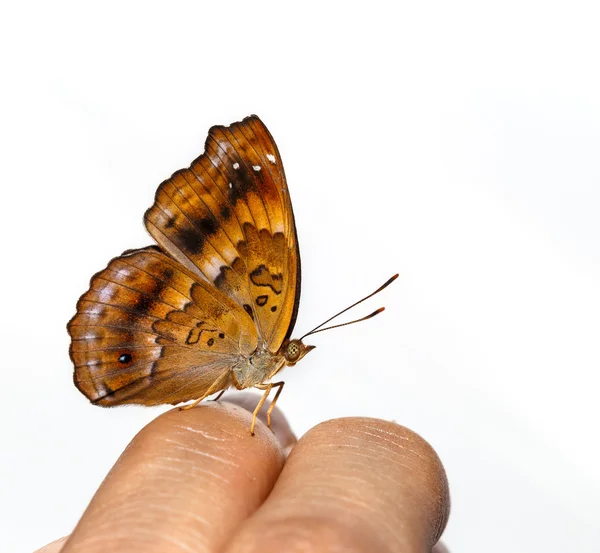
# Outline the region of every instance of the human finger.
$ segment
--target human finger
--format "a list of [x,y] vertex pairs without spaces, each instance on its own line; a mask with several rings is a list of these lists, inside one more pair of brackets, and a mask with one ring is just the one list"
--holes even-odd
[[262,424],[257,425],[254,438],[249,433],[251,414],[244,408],[225,402],[210,402],[200,407],[183,411],[175,409],[160,416],[143,429],[131,442],[101,485],[61,553],[108,551],[114,552],[158,551],[165,553],[172,551],[219,551],[236,527],[260,505],[269,493],[283,465],[284,455],[276,436]]
[[279,551],[308,551],[318,553],[342,550],[355,553],[390,552],[402,551],[406,553],[429,551],[438,540],[446,524],[449,512],[449,495],[446,475],[440,460],[429,444],[414,432],[391,422],[365,418],[347,418],[328,421],[317,426],[302,437],[292,451],[273,491],[258,511],[245,522],[225,551],[229,553],[269,553]]

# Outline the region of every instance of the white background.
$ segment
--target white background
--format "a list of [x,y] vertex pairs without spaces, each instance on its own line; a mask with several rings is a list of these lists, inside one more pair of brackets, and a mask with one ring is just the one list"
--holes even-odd
[[598,551],[600,540],[600,464],[598,390],[600,382],[600,139],[599,14],[592,2],[373,2],[204,2],[136,3],[28,2],[3,9],[0,18],[1,84],[0,163],[2,260],[0,514],[0,550],[25,553],[70,532],[100,481],[133,434],[162,410],[134,407],[106,410],[91,406],[73,387],[65,326],[91,275],[122,250],[150,243],[141,221],[159,182],[200,154],[208,128],[258,113],[278,142],[293,198],[303,258],[303,296],[297,330],[302,333],[400,271],[401,278],[357,315],[385,304],[387,311],[372,321],[312,338],[318,349],[285,374],[287,385],[280,402],[299,435],[320,421],[338,416],[364,415],[395,420],[419,432],[436,448],[448,471],[453,502],[451,518],[444,539],[454,552]]

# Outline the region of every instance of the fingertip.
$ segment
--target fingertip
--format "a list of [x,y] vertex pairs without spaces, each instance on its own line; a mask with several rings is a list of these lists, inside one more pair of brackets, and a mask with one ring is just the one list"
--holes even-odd
[[[386,462],[395,461],[397,475],[396,482],[401,490],[403,498],[410,497],[417,500],[412,504],[425,506],[423,522],[427,523],[432,545],[439,540],[447,524],[450,512],[450,496],[447,476],[443,465],[436,451],[423,437],[414,431],[393,421],[364,417],[350,417],[329,420],[319,424],[310,431],[312,440],[333,445],[346,443],[349,436],[366,450],[371,449],[370,455],[378,462]],[[302,439],[298,445],[302,446]]]
[[438,540],[446,524],[449,510],[449,496],[445,471],[434,449],[418,434],[393,422],[364,418],[346,418],[326,421],[309,430],[298,442],[290,454],[275,487],[264,504],[229,545],[227,551],[269,552],[302,547],[317,551],[345,548],[360,553],[374,551],[429,551]]
[[159,416],[140,431],[125,450],[97,492],[69,540],[69,545],[88,552],[136,550],[150,539],[158,547],[166,551],[174,540],[192,549],[200,537],[210,550],[219,550],[238,525],[258,508],[270,492],[283,466],[285,458],[282,447],[274,434],[263,425],[257,425],[255,437],[250,435],[251,414],[244,408],[230,403],[213,402],[187,410],[173,409]]
[[229,440],[235,440],[244,443],[251,439],[255,439],[266,447],[274,448],[282,452],[297,440],[282,412],[277,407],[273,410],[270,430],[267,426],[266,412],[269,405],[267,401],[258,415],[254,435],[250,432],[252,420],[252,414],[260,398],[255,394],[242,392],[216,401],[206,401],[195,407],[188,409],[174,408],[164,413],[149,423],[143,430],[149,432],[168,432],[172,428],[179,428],[183,425],[187,425],[198,433],[206,435],[210,432],[215,431],[227,434]]

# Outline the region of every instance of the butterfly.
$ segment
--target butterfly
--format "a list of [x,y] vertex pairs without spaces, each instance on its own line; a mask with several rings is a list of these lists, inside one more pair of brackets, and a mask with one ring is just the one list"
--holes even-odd
[[[67,326],[71,338],[70,355],[74,365],[74,384],[93,404],[107,407],[130,403],[147,405],[174,404],[192,401],[185,409],[216,393],[232,387],[239,389],[254,387],[265,391],[253,415],[250,434],[254,434],[257,415],[273,388],[277,390],[267,413],[267,422],[285,383],[271,380],[284,366],[293,366],[315,347],[302,342],[305,337],[321,330],[334,316],[299,339],[290,339],[299,308],[301,273],[300,255],[293,211],[281,158],[271,134],[256,115],[228,126],[214,126],[209,130],[204,152],[186,169],[179,170],[158,187],[154,203],[143,216],[146,228],[158,245],[127,251],[111,260],[106,268],[92,277],[89,290],[78,300],[76,313]],[[359,321],[381,313],[382,308]],[[374,293],[388,285],[396,275]]]

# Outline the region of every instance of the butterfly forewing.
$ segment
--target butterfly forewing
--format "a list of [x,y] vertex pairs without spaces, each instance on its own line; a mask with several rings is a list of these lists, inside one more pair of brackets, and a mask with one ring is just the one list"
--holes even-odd
[[181,264],[221,290],[242,307],[257,328],[259,336],[271,351],[276,352],[293,327],[298,300],[300,263],[292,209],[282,164],[277,148],[267,129],[257,117],[253,116],[227,127],[218,126],[211,129],[205,145],[205,153],[192,163],[190,168],[176,173],[159,187],[154,204],[146,214],[146,226],[159,245]]

